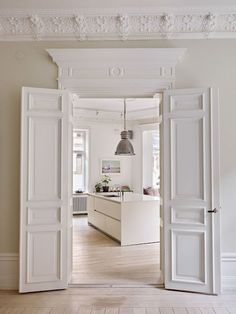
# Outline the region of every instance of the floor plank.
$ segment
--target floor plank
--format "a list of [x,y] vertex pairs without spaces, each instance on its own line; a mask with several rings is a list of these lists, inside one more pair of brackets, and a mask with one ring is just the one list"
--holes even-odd
[[92,314],[105,314],[105,309],[106,311],[105,307],[97,307],[99,308],[96,307],[92,309]]
[[187,308],[181,307],[177,307],[179,308],[173,308],[174,314],[187,314],[188,313],[186,309]]
[[139,308],[134,308],[133,310],[133,314],[146,314],[146,309],[144,306],[143,308],[141,307]]
[[172,308],[160,308],[160,314],[174,314],[174,312]]
[[119,314],[119,308],[115,307],[106,307],[106,309],[105,314]]
[[120,309],[119,313],[122,314],[133,314],[133,308],[120,308]]
[[201,312],[199,308],[193,308],[189,307],[191,308],[186,308],[188,314],[201,314]]
[[201,307],[203,308],[200,308],[201,313],[204,314],[215,314],[215,312],[213,308],[207,308]]
[[225,308],[219,307],[221,308],[215,307],[214,306],[214,310],[216,314],[229,314],[229,311]]
[[79,307],[78,312],[78,314],[91,314],[92,312],[92,307],[90,306],[82,306],[84,307]]
[[160,312],[159,308],[146,308],[146,313],[149,314],[160,314]]

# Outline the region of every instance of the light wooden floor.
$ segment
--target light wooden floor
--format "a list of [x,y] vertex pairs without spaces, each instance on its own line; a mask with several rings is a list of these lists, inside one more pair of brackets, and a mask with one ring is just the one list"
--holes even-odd
[[96,284],[113,286],[120,285],[142,285],[161,284],[161,276],[159,263],[160,259],[159,252],[159,243],[140,245],[127,246],[121,247],[120,244],[113,240],[96,229],[87,224],[87,216],[76,215],[73,220],[74,231],[73,240],[73,265],[72,284]]
[[[84,287],[77,288],[71,288],[67,290],[25,294],[21,295],[16,292],[4,291],[0,291],[0,313],[14,314],[18,313],[27,314],[42,313],[61,314],[139,314],[208,314],[236,314],[236,292],[214,296],[203,295],[195,293],[189,293],[167,290],[150,286],[145,288],[124,286],[123,288]],[[94,271],[94,267],[101,272],[101,278],[113,281],[115,277],[119,281],[117,274],[122,274],[121,280],[127,282],[127,277],[130,282],[135,283],[151,277],[137,277],[128,273],[133,270],[131,266],[125,267],[122,262],[130,258],[136,262],[137,266],[136,270],[142,269],[143,262],[139,263],[140,259],[146,261],[149,266],[150,273],[155,274],[156,269],[153,270],[154,260],[150,260],[142,257],[138,248],[120,248],[118,244],[97,231],[86,227],[86,219],[81,219],[81,225],[76,223],[77,232],[80,227],[82,230],[80,238],[75,238],[75,242],[78,248],[77,254],[81,249],[84,261],[94,252],[97,259],[94,264],[91,262],[87,264],[87,270]],[[119,266],[112,270],[109,266],[113,258]],[[80,278],[86,278],[87,282],[93,278],[82,273]],[[154,250],[157,258],[159,253],[156,253],[156,245],[146,246]],[[77,245],[86,238],[87,244],[81,246]],[[95,274],[95,279],[98,280],[99,276]],[[143,246],[144,255],[147,253]],[[93,235],[96,234],[95,241]]]
[[16,292],[8,292],[0,291],[0,313],[6,313],[10,314],[15,313],[31,314],[36,313],[67,314],[71,313],[86,314],[166,314],[189,314],[193,313],[210,314],[215,314],[236,313],[236,294],[223,295],[219,296],[210,296],[198,294],[169,291],[163,289],[149,287],[151,288],[71,288],[64,291],[60,291],[37,293],[33,293],[20,295]]

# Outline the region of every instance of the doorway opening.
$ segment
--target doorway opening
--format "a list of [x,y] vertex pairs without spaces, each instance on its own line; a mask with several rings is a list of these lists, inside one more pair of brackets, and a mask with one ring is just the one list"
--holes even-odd
[[[161,269],[160,218],[160,111],[161,94],[157,94],[155,98],[126,98],[127,108],[127,126],[130,134],[129,138],[134,148],[135,156],[115,156],[116,147],[120,139],[120,134],[123,129],[123,105],[124,99],[119,98],[105,99],[77,99],[74,105],[73,142],[73,259],[71,285],[145,286],[162,285],[163,281]],[[108,179],[109,192],[103,192],[104,177]]]

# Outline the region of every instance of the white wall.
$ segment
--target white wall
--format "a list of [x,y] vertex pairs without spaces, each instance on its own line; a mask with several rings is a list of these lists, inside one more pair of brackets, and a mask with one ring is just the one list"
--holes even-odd
[[93,191],[96,183],[101,180],[101,159],[106,158],[121,159],[121,175],[112,175],[110,176],[112,180],[109,185],[111,186],[117,184],[124,185],[128,185],[132,188],[132,156],[115,156],[115,152],[117,144],[120,140],[120,133],[123,127],[122,124],[111,123],[105,122],[83,122],[74,124],[76,127],[85,128],[89,129],[89,191]]
[[[176,69],[176,87],[180,88],[212,86],[220,88],[220,137],[221,145],[220,152],[221,158],[220,162],[221,170],[221,189],[222,251],[227,254],[236,253],[236,230],[235,226],[236,208],[236,147],[234,137],[236,133],[236,125],[235,121],[236,113],[236,90],[235,86],[236,68],[236,40],[154,40],[152,41],[94,42],[56,42],[0,43],[0,67],[1,71],[0,86],[0,205],[0,253],[17,253],[19,249],[18,245],[19,215],[19,175],[20,153],[20,106],[21,86],[27,86],[57,88],[57,67],[53,63],[45,50],[47,48],[94,48],[135,47],[148,48],[169,47],[174,48],[183,47],[187,48],[187,54],[182,62]],[[135,159],[141,158],[136,147],[137,156],[132,160],[135,167]]]
[[154,186],[153,185],[153,139],[151,131],[144,131],[142,135],[143,135],[142,142],[143,143],[142,148],[142,153],[143,159],[142,164],[143,170],[142,168],[143,176],[143,187],[145,188]]

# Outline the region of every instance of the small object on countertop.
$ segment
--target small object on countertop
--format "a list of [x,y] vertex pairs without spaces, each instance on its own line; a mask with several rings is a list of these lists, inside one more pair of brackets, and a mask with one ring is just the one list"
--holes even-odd
[[100,193],[102,188],[102,184],[103,183],[100,182],[96,183],[95,187],[95,191],[98,193],[99,191]]
[[122,187],[121,185],[121,190],[125,192],[130,192],[131,190],[129,186],[127,185],[123,185]]
[[109,192],[109,187],[108,185],[111,180],[111,179],[108,175],[104,175],[101,180],[102,184],[103,193],[104,192]]
[[109,192],[109,186],[104,186],[102,187],[103,191],[104,192]]
[[85,191],[83,191],[79,189],[80,190],[76,190],[75,193],[79,194],[77,193],[83,193]]

